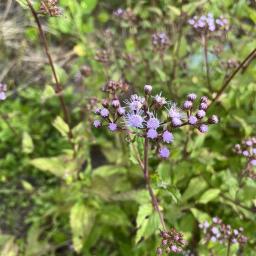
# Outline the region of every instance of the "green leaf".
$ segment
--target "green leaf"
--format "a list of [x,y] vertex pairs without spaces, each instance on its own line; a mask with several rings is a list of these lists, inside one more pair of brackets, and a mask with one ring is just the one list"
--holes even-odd
[[30,135],[26,132],[24,132],[22,138],[22,152],[23,152],[27,154],[29,154],[33,152],[34,148],[33,140],[32,139]]
[[86,206],[82,203],[76,203],[72,208],[70,214],[70,223],[72,234],[72,238],[74,249],[78,254],[81,250],[93,227],[95,219],[96,214],[95,213],[92,209]]
[[210,221],[211,219],[211,217],[207,214],[195,208],[191,208],[190,210],[198,222]]
[[21,183],[23,187],[26,191],[31,192],[34,190],[34,187],[28,182],[24,180],[21,180]]
[[161,70],[161,68],[156,67],[156,72],[157,72],[159,76],[161,81],[163,82],[167,81],[167,77],[166,73]]
[[200,198],[198,202],[204,204],[206,204],[211,201],[218,197],[218,196],[220,193],[221,192],[220,189],[216,189],[212,188],[214,189],[210,189],[205,192]]
[[62,136],[67,137],[69,131],[69,127],[65,121],[59,116],[57,116],[55,120],[53,122],[53,126],[60,132]]
[[37,158],[30,161],[30,164],[42,171],[47,171],[57,176],[65,179],[66,178],[72,174],[73,174],[76,169],[76,163],[73,161],[72,156],[66,155],[60,155],[62,156],[47,158]]
[[27,9],[29,8],[27,3],[26,0],[16,0],[17,3],[18,1],[18,3],[22,8]]
[[85,14],[89,14],[93,11],[96,6],[98,1],[96,0],[87,0],[83,2],[81,2],[81,6],[83,10],[84,15]]
[[205,188],[206,190],[207,185],[206,181],[201,177],[196,177],[191,179],[189,184],[186,190],[182,196],[182,200],[185,201],[186,201],[192,197],[196,196],[197,195],[203,191]]
[[16,246],[15,241],[13,237],[11,237],[5,244],[2,250],[1,251],[0,255],[3,256],[18,256],[19,254],[19,249],[17,245]]
[[54,90],[52,86],[48,85],[46,85],[42,94],[41,99],[41,100],[43,103],[48,99],[56,95]]

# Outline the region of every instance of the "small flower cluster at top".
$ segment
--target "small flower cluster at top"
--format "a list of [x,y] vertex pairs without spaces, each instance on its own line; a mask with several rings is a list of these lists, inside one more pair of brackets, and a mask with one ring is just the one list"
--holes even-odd
[[116,9],[113,13],[114,16],[121,19],[125,21],[129,21],[131,22],[135,21],[136,17],[133,11],[129,8],[125,9],[121,8],[117,8],[119,9]]
[[101,49],[97,50],[97,51],[95,55],[95,60],[107,66],[109,65],[111,61],[110,62],[111,55],[109,51],[104,49]]
[[221,244],[227,244],[229,243],[243,245],[247,243],[247,237],[243,235],[243,228],[236,229],[232,229],[230,225],[224,224],[222,220],[218,217],[214,217],[212,220],[212,224],[206,221],[202,223],[199,224],[199,228],[202,230],[204,235],[207,242],[211,241],[213,242],[217,242]]
[[122,131],[141,137],[146,138],[154,144],[156,150],[161,158],[168,158],[170,154],[169,149],[165,146],[170,144],[174,141],[173,130],[180,127],[187,125],[197,128],[202,133],[206,133],[208,130],[208,125],[218,123],[218,117],[214,115],[208,118],[206,117],[206,113],[208,106],[208,98],[205,96],[201,97],[199,107],[194,110],[195,103],[197,95],[193,93],[189,94],[183,105],[183,109],[178,108],[175,103],[167,102],[167,100],[159,94],[154,96],[151,95],[152,89],[152,85],[145,85],[144,90],[145,94],[144,97],[134,94],[128,100],[124,101],[125,106],[122,105],[118,97],[117,90],[121,89],[123,88],[117,87],[113,88],[113,85],[110,90],[109,85],[105,91],[108,93],[108,97],[102,101],[102,106],[95,109],[95,112],[98,117],[94,122],[94,127],[107,126],[111,132]]
[[177,231],[177,230],[173,228],[169,231],[161,231],[160,234],[162,241],[161,246],[157,248],[157,254],[158,256],[163,255],[163,253],[169,254],[170,253],[181,253],[183,249],[182,248],[185,244],[186,243],[183,237],[183,234]]
[[167,49],[170,43],[170,42],[169,38],[165,32],[157,32],[153,34],[152,35],[152,44],[155,50],[161,52],[162,52]]
[[53,17],[60,16],[63,14],[63,9],[58,6],[57,7],[58,1],[59,0],[42,0],[40,4],[40,13],[44,15],[48,15]]
[[213,16],[213,14],[209,13],[207,15],[203,15],[199,17],[198,16],[194,16],[194,17],[188,20],[188,22],[196,31],[201,32],[213,32],[218,30],[222,30],[227,31],[229,27],[228,20],[222,16],[216,19]]
[[254,180],[256,180],[256,173],[253,169],[256,165],[256,137],[252,137],[241,142],[243,143],[239,144],[236,144],[233,150],[236,154],[241,155],[246,158],[247,162],[246,168],[243,170],[242,175],[245,176],[246,176]]
[[0,100],[2,101],[6,99],[7,85],[2,83],[0,83]]

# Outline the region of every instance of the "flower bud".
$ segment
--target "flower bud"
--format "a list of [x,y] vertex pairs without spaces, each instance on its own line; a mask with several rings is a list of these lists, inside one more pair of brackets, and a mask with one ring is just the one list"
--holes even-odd
[[197,96],[195,93],[191,93],[187,95],[187,99],[193,102],[194,101],[196,100]]
[[106,108],[109,106],[109,103],[107,99],[103,99],[105,100],[102,100],[102,106]]
[[202,119],[204,116],[205,118],[206,112],[203,110],[199,110],[196,115],[198,117],[196,118]]
[[152,91],[152,86],[150,85],[146,85],[145,84],[144,89],[145,94],[150,95]]
[[193,102],[188,100],[189,101],[185,101],[183,105],[183,108],[186,110],[191,109],[193,105]]
[[219,121],[218,116],[214,115],[213,115],[208,119],[208,123],[211,124],[217,124]]

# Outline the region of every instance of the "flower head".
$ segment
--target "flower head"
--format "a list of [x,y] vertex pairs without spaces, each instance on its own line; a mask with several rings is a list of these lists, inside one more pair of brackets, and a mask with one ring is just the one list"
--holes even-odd
[[148,121],[147,120],[147,124],[146,124],[148,129],[155,129],[159,128],[160,124],[160,121],[155,117],[150,117]]
[[188,122],[190,125],[195,125],[196,124],[198,120],[197,117],[196,117],[192,115],[190,117],[189,115]]
[[170,153],[169,149],[165,147],[161,147],[163,148],[160,148],[159,153],[160,157],[165,159],[169,157]]
[[115,131],[117,130],[117,124],[112,122],[110,123],[109,123],[108,127],[110,131],[114,132]]
[[156,130],[154,129],[149,129],[147,133],[147,137],[151,139],[153,139],[157,138],[158,134]]
[[139,112],[135,114],[133,113],[129,113],[125,116],[125,120],[127,125],[128,126],[132,128],[143,128],[143,126],[144,118],[142,117],[140,112]]
[[206,133],[208,130],[208,126],[204,124],[203,124],[199,126],[199,131],[203,133]]
[[139,96],[135,94],[133,95],[132,95],[129,101],[126,101],[126,103],[131,111],[139,111],[142,107],[145,101],[145,98]]
[[95,128],[97,128],[101,126],[101,122],[98,120],[94,120],[93,124]]
[[108,117],[109,115],[109,110],[105,108],[102,108],[100,111],[100,115],[103,117]]
[[162,136],[163,140],[163,142],[168,143],[174,142],[173,141],[174,138],[172,133],[166,130],[166,132],[165,130]]

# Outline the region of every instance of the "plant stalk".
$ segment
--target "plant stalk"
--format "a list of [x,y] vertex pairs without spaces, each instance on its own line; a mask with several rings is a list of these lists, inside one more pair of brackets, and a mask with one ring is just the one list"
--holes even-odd
[[148,138],[145,138],[144,141],[144,158],[143,162],[144,170],[143,168],[144,177],[146,184],[148,190],[151,197],[152,203],[154,208],[158,213],[163,230],[166,230],[166,227],[163,216],[160,209],[159,204],[151,186],[149,174],[148,163],[148,159],[149,143]]

